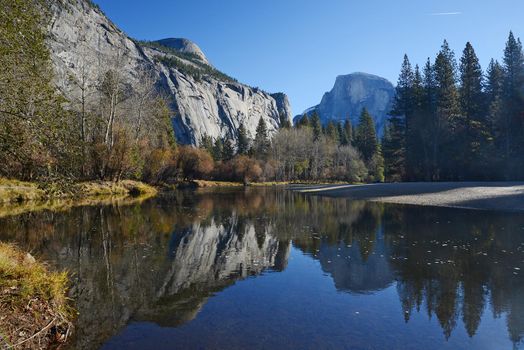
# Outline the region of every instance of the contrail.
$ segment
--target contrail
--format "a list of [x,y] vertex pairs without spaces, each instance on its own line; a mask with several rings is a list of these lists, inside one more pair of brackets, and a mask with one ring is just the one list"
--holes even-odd
[[429,15],[434,16],[449,16],[460,15],[463,13],[461,12],[442,12],[438,13],[432,13]]

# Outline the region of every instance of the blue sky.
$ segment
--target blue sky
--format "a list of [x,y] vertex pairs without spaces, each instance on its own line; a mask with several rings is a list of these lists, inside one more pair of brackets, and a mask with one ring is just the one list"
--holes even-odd
[[396,83],[403,54],[408,53],[412,62],[423,64],[428,56],[434,57],[445,37],[459,58],[466,41],[471,41],[485,68],[491,57],[500,58],[509,32],[513,30],[516,36],[524,36],[524,1],[518,0],[302,0],[94,0],[115,23],[129,35],[135,38],[151,40],[169,37],[185,37],[197,43],[217,68],[245,83],[272,92],[284,92],[289,95],[294,115],[319,102],[324,92],[331,89],[337,75],[360,71],[380,75]]

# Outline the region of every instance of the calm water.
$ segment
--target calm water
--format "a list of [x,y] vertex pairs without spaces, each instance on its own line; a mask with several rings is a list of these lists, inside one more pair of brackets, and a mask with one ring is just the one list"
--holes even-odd
[[524,323],[524,215],[518,214],[388,205],[306,196],[275,189],[248,189],[197,193],[181,192],[168,199],[158,199],[127,206],[83,207],[60,213],[42,212],[0,219],[0,239],[15,242],[47,260],[55,267],[74,273],[73,297],[80,313],[71,349],[174,349],[179,348],[262,349],[523,349]]

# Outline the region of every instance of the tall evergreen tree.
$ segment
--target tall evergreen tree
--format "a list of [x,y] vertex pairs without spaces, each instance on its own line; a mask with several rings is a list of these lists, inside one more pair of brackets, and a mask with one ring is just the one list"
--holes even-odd
[[345,137],[347,140],[347,144],[351,145],[353,142],[353,128],[351,122],[350,117],[348,116],[344,123],[344,131]]
[[[487,157],[489,157],[489,163],[493,164],[492,168],[501,169],[502,167],[499,161],[497,161],[502,153],[497,150],[503,150],[504,141],[502,137],[503,133],[500,131],[504,129],[503,107],[504,83],[504,69],[500,63],[493,59],[492,59],[488,67],[486,74],[487,78],[485,91],[486,95],[486,105],[487,109],[486,126],[488,130],[487,134],[489,151],[487,149]],[[497,172],[492,169],[490,173],[491,178],[498,176]]]
[[376,131],[375,125],[373,120],[367,109],[364,108],[361,113],[358,126],[356,130],[355,141],[356,146],[362,155],[364,161],[369,162],[374,155],[378,152],[379,148]]
[[483,73],[479,61],[471,44],[468,42],[463,52],[460,62],[460,99],[461,115],[457,122],[456,138],[455,143],[459,152],[462,163],[459,168],[459,179],[471,178],[474,173],[479,173],[480,158],[481,147],[485,145],[484,138],[484,97],[482,88],[483,82]]
[[435,180],[436,174],[437,172],[436,167],[438,152],[438,134],[436,131],[439,126],[438,119],[436,114],[437,106],[437,84],[435,78],[435,73],[434,66],[429,58],[428,58],[424,67],[423,80],[423,87],[421,111],[422,109],[422,121],[425,122],[426,128],[423,130],[428,132],[424,132],[424,151],[425,155],[424,170],[424,177],[426,181]]
[[434,172],[433,176],[435,180],[446,179],[455,179],[458,172],[457,166],[457,157],[452,140],[454,139],[457,126],[456,122],[459,115],[459,106],[458,91],[456,81],[456,63],[453,52],[445,40],[439,53],[436,58],[434,68],[436,87],[436,116],[434,134],[435,139],[433,152]]
[[339,136],[339,143],[342,145],[348,145],[349,143],[346,132],[345,133],[344,127],[341,121],[338,121],[336,127],[337,125],[337,132]]
[[314,139],[317,140],[319,139],[322,133],[322,126],[320,118],[317,112],[315,111],[314,111],[310,119],[310,125],[312,126],[313,130]]
[[413,117],[412,88],[413,90],[414,73],[411,64],[407,55],[404,55],[401,71],[397,84],[395,97],[392,110],[388,122],[388,134],[384,141],[386,142],[384,152],[384,156],[386,160],[387,174],[390,178],[401,179],[405,178],[405,170],[407,161],[406,154],[410,154],[411,147],[408,151],[408,146],[413,143],[409,126],[409,122]]
[[326,131],[325,133],[327,137],[337,143],[339,142],[340,136],[338,132],[337,126],[333,120],[331,120],[327,123],[326,127]]
[[296,125],[297,128],[308,127],[310,127],[310,120],[307,114],[304,114],[299,120]]
[[224,147],[222,139],[219,137],[218,136],[215,140],[212,151],[212,156],[215,161],[219,161],[223,160],[223,154],[224,152],[223,147]]
[[214,145],[213,139],[208,135],[205,134],[201,136],[200,147],[201,148],[207,151],[211,154],[213,153],[213,149]]
[[248,153],[250,145],[249,137],[243,123],[241,123],[238,129],[237,151],[237,154],[242,155],[244,155]]
[[501,131],[504,142],[503,154],[506,165],[506,170],[508,178],[516,178],[522,171],[522,154],[524,150],[523,143],[524,135],[522,134],[523,126],[520,116],[523,110],[524,104],[522,94],[524,86],[524,60],[522,46],[520,39],[516,39],[511,31],[504,51],[504,70],[503,101],[504,105],[503,122],[501,126]]
[[233,143],[230,139],[226,139],[223,141],[222,154],[222,160],[226,161],[231,160],[234,156],[234,150]]
[[53,83],[53,72],[50,55],[46,43],[47,13],[47,2],[36,0],[32,1],[22,0],[0,0],[0,154],[0,176],[14,177],[29,180],[37,178],[44,179],[53,176],[73,177],[79,175],[68,166],[77,162],[80,151],[80,144],[76,126],[71,117],[62,107],[65,100],[57,91]]
[[262,116],[259,120],[256,130],[256,133],[254,141],[254,152],[255,156],[262,159],[266,157],[268,153],[270,145],[269,137],[267,127],[265,122]]

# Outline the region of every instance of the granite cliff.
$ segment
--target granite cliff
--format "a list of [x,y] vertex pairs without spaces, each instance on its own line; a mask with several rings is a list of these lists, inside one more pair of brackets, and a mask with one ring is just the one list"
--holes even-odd
[[[339,121],[350,118],[353,125],[357,125],[362,108],[366,108],[372,116],[375,122],[378,134],[382,136],[387,116],[391,109],[393,100],[395,93],[395,89],[392,83],[385,79],[377,76],[365,73],[355,73],[346,75],[337,76],[334,86],[331,91],[325,93],[319,105],[307,109],[304,113],[310,115],[316,110],[324,124],[330,120]],[[302,116],[303,115],[295,116],[295,121]]]
[[186,39],[170,38],[152,42],[140,42],[129,37],[107,18],[99,8],[88,0],[58,0],[51,5],[48,43],[57,78],[57,85],[69,100],[77,99],[80,92],[75,86],[75,82],[84,81],[87,87],[95,91],[98,78],[104,71],[117,66],[129,88],[132,89],[140,84],[140,71],[146,69],[154,75],[159,90],[170,98],[173,111],[173,124],[178,141],[187,144],[198,144],[203,135],[236,139],[238,127],[242,122],[253,138],[259,118],[264,118],[271,133],[279,127],[279,115],[284,114],[287,118],[291,118],[289,102],[284,94],[271,94],[238,82],[219,71],[211,65],[201,49],[197,45]]

